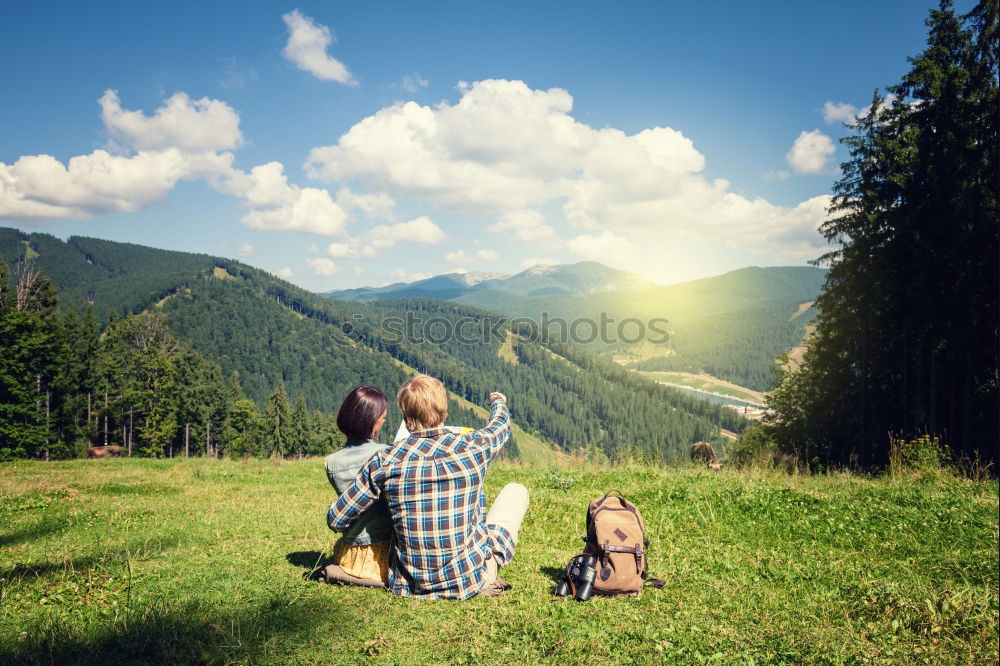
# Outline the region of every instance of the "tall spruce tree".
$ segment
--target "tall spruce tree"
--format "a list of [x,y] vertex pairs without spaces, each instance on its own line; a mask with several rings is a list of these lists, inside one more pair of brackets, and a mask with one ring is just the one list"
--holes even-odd
[[60,457],[72,457],[84,454],[94,431],[92,422],[88,415],[93,402],[96,385],[100,343],[95,319],[90,307],[81,319],[72,307],[68,307],[60,322],[61,328],[60,336],[63,347],[62,361],[53,384],[52,414],[54,434],[60,445],[54,453]]
[[305,398],[300,394],[295,403],[291,417],[291,446],[289,452],[301,456],[311,453],[313,448],[313,427],[311,421],[311,415],[306,405]]
[[292,412],[283,380],[281,381],[267,401],[264,417],[264,451],[265,455],[283,456],[291,452],[294,436],[294,432],[292,424]]

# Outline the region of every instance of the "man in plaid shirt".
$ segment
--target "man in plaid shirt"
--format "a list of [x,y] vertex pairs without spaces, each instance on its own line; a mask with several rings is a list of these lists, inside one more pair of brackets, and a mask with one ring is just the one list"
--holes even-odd
[[354,483],[330,507],[327,518],[330,529],[343,531],[380,497],[385,496],[394,526],[395,537],[391,553],[387,586],[394,594],[432,598],[466,599],[477,594],[495,595],[510,587],[496,572],[513,558],[519,528],[528,504],[527,489],[519,484],[507,484],[487,513],[483,484],[488,465],[510,437],[510,422],[505,396],[499,393],[490,394],[491,416],[487,427],[463,435],[443,427],[447,414],[447,393],[439,380],[422,374],[405,383],[396,396],[410,436],[377,453],[361,469]]

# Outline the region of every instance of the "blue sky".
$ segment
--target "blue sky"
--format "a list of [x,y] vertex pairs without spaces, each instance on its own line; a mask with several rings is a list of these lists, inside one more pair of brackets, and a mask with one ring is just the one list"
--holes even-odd
[[842,121],[868,104],[874,90],[896,82],[925,41],[926,2],[824,3],[433,3],[243,3],[238,11],[218,3],[25,3],[7,8],[0,29],[0,90],[0,224],[67,237],[76,234],[239,258],[316,291],[394,281],[456,270],[516,272],[534,263],[597,260],[667,283],[712,275],[748,265],[799,265],[823,251],[816,230],[842,158]]

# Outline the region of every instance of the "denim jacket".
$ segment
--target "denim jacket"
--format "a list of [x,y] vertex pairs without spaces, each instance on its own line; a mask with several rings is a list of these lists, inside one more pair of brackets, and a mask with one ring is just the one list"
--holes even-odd
[[[350,441],[340,450],[329,455],[326,459],[326,472],[329,480],[339,495],[343,494],[355,479],[360,468],[377,452],[385,449],[388,445],[369,440],[364,442]],[[346,545],[366,545],[375,542],[390,540],[393,534],[393,525],[389,515],[388,508],[384,498],[380,498],[376,503],[358,517],[343,533],[342,539]]]

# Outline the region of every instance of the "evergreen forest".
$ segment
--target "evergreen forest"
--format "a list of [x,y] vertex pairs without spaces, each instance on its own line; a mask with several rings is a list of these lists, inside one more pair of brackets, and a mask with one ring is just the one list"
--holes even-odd
[[[746,422],[732,412],[646,380],[606,361],[528,330],[514,331],[508,319],[473,307],[431,300],[413,300],[348,303],[322,298],[239,262],[74,237],[64,243],[50,236],[4,230],[2,256],[10,261],[3,284],[0,380],[5,416],[0,442],[3,457],[68,457],[85,455],[90,445],[120,445],[133,455],[281,456],[319,454],[335,450],[343,440],[332,421],[343,397],[356,385],[371,384],[391,395],[415,371],[439,376],[457,397],[481,405],[490,391],[499,388],[509,393],[514,420],[554,448],[612,456],[633,452],[655,460],[680,460],[694,441],[720,441],[720,428],[739,432]],[[394,324],[410,316],[429,326],[424,337],[400,335]],[[482,420],[455,400],[450,407],[453,422],[478,426]],[[458,328],[480,332],[470,340],[435,333]],[[400,420],[391,399],[386,438]],[[507,455],[517,455],[516,441]]]
[[870,112],[856,120],[846,141],[851,153],[835,186],[831,219],[820,229],[834,248],[818,261],[830,267],[818,307],[817,327],[801,368],[787,371],[780,386],[768,399],[773,412],[763,433],[782,451],[816,467],[847,465],[866,467],[887,465],[897,442],[921,437],[944,445],[952,458],[995,465],[998,460],[998,285],[998,145],[998,75],[1000,3],[989,0],[962,17],[948,1],[929,13],[927,47],[909,60],[911,68],[899,83],[873,94]]

